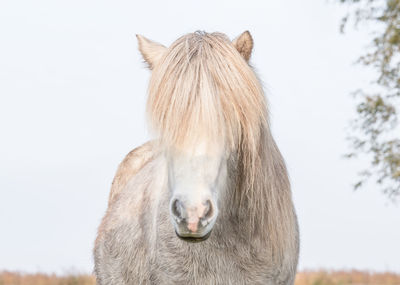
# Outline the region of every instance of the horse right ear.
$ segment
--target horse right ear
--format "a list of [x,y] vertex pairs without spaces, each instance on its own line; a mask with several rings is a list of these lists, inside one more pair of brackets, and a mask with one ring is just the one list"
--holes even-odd
[[253,39],[249,31],[246,31],[232,41],[232,44],[247,62],[249,61],[252,52],[253,46]]
[[150,69],[153,69],[157,64],[165,52],[167,48],[164,46],[158,43],[152,41],[140,35],[136,35],[136,36],[138,40],[139,50],[141,53],[144,59],[147,63],[148,64]]

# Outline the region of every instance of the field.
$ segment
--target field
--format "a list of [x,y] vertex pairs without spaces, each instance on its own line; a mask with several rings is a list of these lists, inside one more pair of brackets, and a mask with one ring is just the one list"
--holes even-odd
[[321,270],[319,271],[304,271],[297,274],[295,285],[345,285],[349,284],[366,285],[400,285],[400,274],[388,273],[377,273],[362,271],[350,270],[352,271],[329,271]]
[[[354,270],[350,271],[331,271],[321,270],[319,271],[303,271],[298,273],[296,280],[295,285],[345,285],[349,284],[366,285],[400,285],[400,274],[388,273],[375,273],[363,271],[358,271]],[[52,274],[48,275],[39,273],[35,274],[24,274],[4,271],[0,273],[0,285],[94,285],[95,283],[94,277],[90,275],[67,275],[59,276]]]

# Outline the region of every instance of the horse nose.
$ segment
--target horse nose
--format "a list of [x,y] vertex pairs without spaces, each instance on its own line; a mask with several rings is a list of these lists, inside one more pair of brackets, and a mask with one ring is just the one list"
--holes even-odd
[[186,201],[186,203],[181,200],[176,198],[172,201],[171,206],[171,212],[175,220],[179,226],[185,228],[191,232],[199,232],[211,222],[215,217],[215,213],[213,203],[210,199],[206,199],[202,202],[194,205],[190,205]]

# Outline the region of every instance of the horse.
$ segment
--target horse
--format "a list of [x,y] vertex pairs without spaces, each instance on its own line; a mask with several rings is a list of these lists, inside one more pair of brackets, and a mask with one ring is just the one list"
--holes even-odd
[[249,63],[253,47],[253,38],[247,30],[231,42],[226,35],[218,33],[195,32],[180,37],[168,48],[137,34],[139,49],[151,72],[148,92],[147,113],[154,139],[131,151],[120,164],[112,184],[106,213],[99,227],[94,249],[94,271],[98,285],[164,284],[294,284],[299,252],[299,231],[285,162],[272,136],[269,123],[267,103],[260,81]]

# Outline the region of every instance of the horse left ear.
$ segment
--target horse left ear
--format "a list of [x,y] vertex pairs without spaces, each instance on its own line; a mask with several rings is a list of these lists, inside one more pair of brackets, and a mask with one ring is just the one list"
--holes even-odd
[[246,31],[232,41],[232,43],[237,50],[243,57],[247,62],[249,61],[253,47],[253,39],[249,31]]
[[160,44],[150,40],[140,35],[136,35],[136,36],[138,40],[139,50],[141,53],[144,59],[148,64],[150,69],[153,69],[161,59],[167,48],[164,46]]

